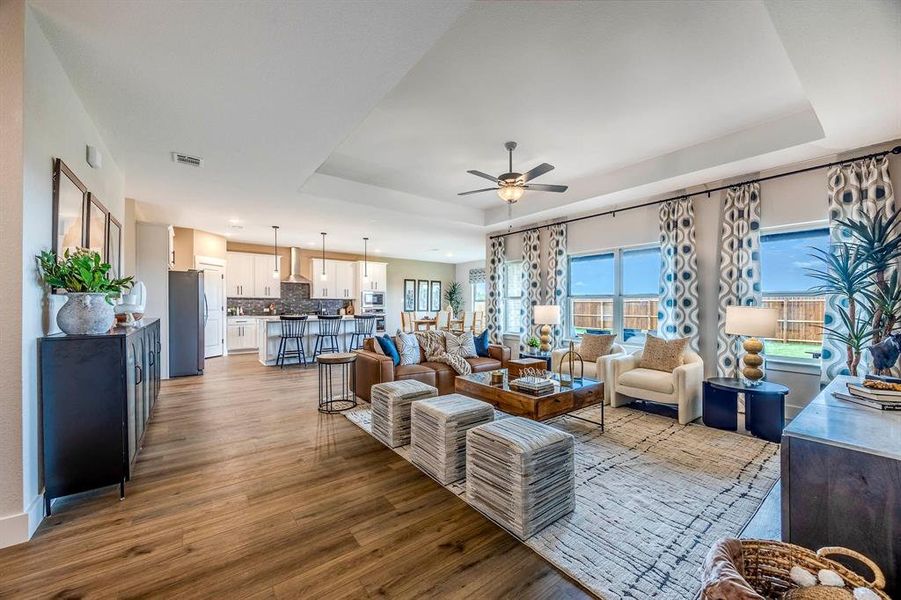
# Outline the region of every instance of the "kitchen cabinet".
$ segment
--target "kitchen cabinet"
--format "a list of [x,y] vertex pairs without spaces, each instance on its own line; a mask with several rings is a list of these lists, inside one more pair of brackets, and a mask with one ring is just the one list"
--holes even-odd
[[49,516],[51,499],[115,484],[120,485],[120,496],[124,497],[125,483],[129,478],[160,389],[160,358],[162,350],[159,319],[144,318],[130,326],[118,326],[103,334],[71,336],[56,334],[40,338],[41,410],[43,441],[43,468],[45,483],[45,511]]
[[[357,295],[357,290],[355,268],[355,263],[348,261],[314,258],[312,262],[311,277],[311,299],[354,299]],[[323,264],[326,276],[322,280]]]
[[228,322],[227,333],[227,348],[230,353],[236,353],[244,351],[254,351],[258,349],[257,334],[257,319],[251,318],[230,318]]
[[[356,263],[356,276],[358,292],[367,291],[387,291],[387,263],[369,261],[367,266],[362,260]],[[368,281],[364,280],[364,275],[368,273]]]
[[273,279],[272,274],[275,260],[271,254],[256,254],[237,252],[228,252],[226,274],[227,297],[236,298],[281,298],[280,281]]
[[354,263],[347,261],[333,261],[335,264],[335,286],[334,290],[335,294],[334,298],[347,299],[354,299],[356,296],[356,288],[355,267]]

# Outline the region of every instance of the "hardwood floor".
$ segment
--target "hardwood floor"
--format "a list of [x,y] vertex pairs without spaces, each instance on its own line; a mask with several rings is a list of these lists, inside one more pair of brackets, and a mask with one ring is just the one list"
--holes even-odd
[[322,415],[316,411],[316,370],[266,368],[250,354],[207,360],[206,375],[165,381],[125,500],[120,502],[115,488],[57,501],[31,542],[0,551],[0,598],[87,598],[132,597],[179,598],[405,598],[415,597],[478,598],[584,598],[588,595],[533,552],[339,415]]

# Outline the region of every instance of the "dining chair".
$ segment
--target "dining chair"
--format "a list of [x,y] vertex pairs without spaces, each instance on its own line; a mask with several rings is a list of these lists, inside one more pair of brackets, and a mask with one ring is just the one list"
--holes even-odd
[[409,312],[401,312],[401,330],[406,333],[410,333],[414,331],[414,323],[413,325],[414,318],[413,313]]
[[438,330],[447,330],[450,328],[451,312],[450,310],[445,310],[437,313],[436,316],[436,321],[435,325]]
[[473,317],[472,330],[474,334],[481,333],[484,329],[484,312],[480,311],[473,312]]

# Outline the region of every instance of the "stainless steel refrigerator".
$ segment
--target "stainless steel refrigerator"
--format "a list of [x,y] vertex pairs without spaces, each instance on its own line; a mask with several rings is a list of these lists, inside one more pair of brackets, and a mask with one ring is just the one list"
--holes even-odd
[[205,348],[204,331],[208,314],[202,271],[169,271],[169,377],[196,375],[203,375]]

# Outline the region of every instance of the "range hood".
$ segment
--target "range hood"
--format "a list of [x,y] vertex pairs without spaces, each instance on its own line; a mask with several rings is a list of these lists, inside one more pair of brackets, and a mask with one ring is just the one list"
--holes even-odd
[[290,276],[282,283],[295,283],[312,284],[311,280],[300,274],[301,253],[300,249],[296,247],[290,247]]

